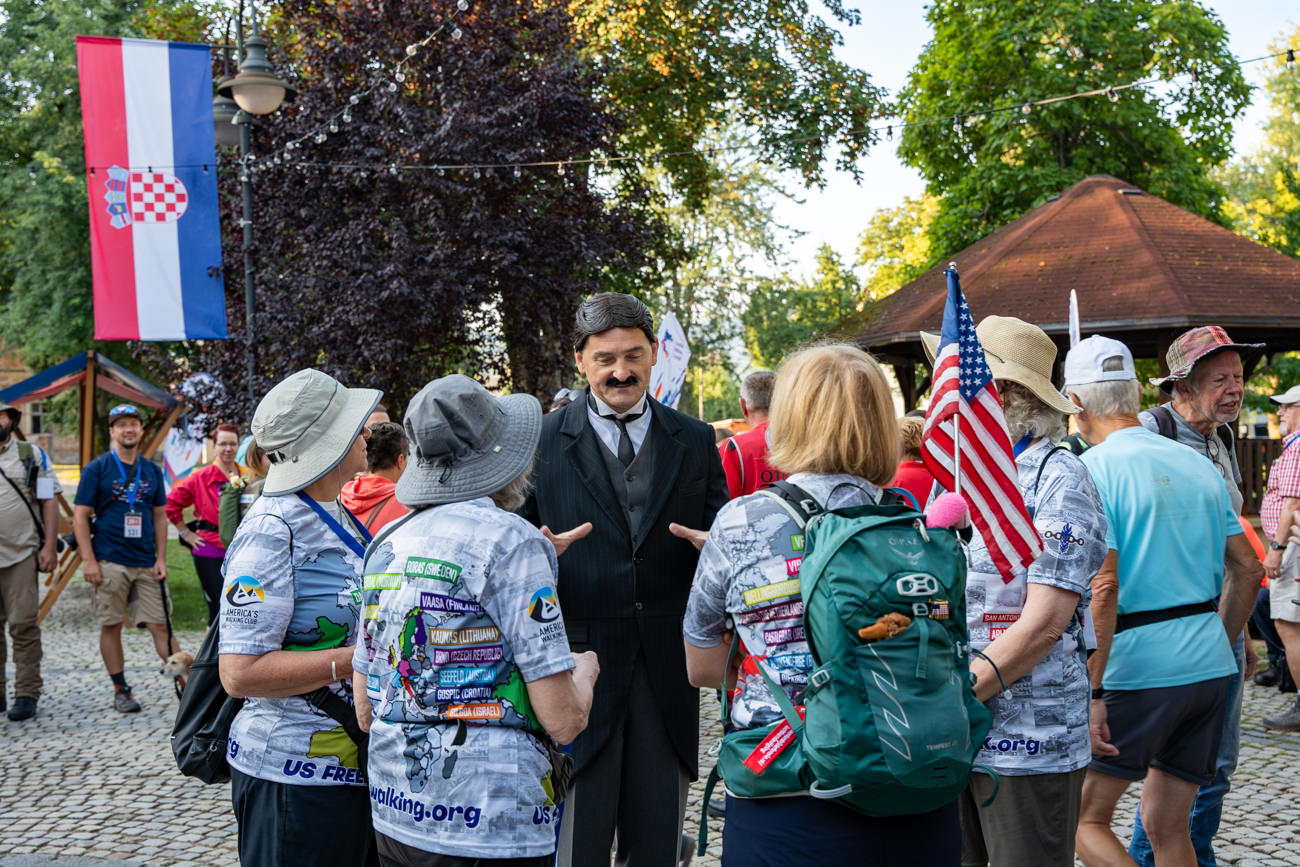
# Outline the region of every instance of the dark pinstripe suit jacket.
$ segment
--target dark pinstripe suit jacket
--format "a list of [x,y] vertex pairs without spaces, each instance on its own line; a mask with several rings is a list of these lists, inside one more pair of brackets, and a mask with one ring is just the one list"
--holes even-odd
[[651,427],[644,445],[653,449],[655,480],[637,536],[633,538],[608,476],[600,445],[589,423],[584,397],[545,417],[536,462],[534,491],[521,513],[532,522],[560,532],[591,520],[594,530],[559,558],[559,600],[574,651],[596,650],[601,668],[588,728],[574,744],[575,772],[602,748],[627,701],[627,692],[638,650],[644,653],[654,694],[679,758],[694,778],[697,772],[698,690],[687,682],[681,625],[698,555],[693,545],[668,533],[669,522],[706,530],[729,495],[711,426],[652,401]]

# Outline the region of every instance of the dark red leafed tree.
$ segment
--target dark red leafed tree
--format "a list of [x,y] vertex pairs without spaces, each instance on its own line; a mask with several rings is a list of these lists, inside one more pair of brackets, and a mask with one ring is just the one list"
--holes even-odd
[[[267,155],[307,133],[327,132],[324,143],[311,136],[295,148],[289,161],[254,172],[259,394],[296,369],[314,365],[350,385],[384,388],[397,409],[429,379],[459,371],[546,398],[573,375],[567,336],[579,298],[612,280],[635,283],[652,233],[633,197],[616,206],[590,184],[582,167],[436,171],[426,167],[454,164],[506,164],[598,157],[611,152],[619,119],[596,99],[601,74],[577,57],[568,15],[554,4],[544,10],[528,0],[476,0],[442,34],[414,53],[399,83],[391,72],[400,58],[456,11],[455,0],[429,2],[285,0],[278,5],[272,44],[288,44],[300,94],[294,104],[256,122],[255,152]],[[223,223],[231,340],[206,342],[179,359],[144,346],[139,351],[161,377],[175,380],[187,370],[206,370],[226,384],[225,394],[210,400],[221,417],[248,419],[237,167],[233,158],[222,170]],[[348,99],[379,81],[381,85],[352,105]]]

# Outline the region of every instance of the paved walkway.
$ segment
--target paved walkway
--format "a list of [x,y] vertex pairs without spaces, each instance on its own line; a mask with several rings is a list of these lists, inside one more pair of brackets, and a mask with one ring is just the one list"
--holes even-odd
[[[213,867],[236,864],[235,829],[226,785],[207,786],[177,774],[167,739],[176,704],[170,680],[160,676],[150,639],[140,630],[125,635],[128,679],[145,711],[126,716],[111,711],[111,688],[100,662],[86,584],[75,580],[45,623],[45,689],[35,721],[14,724],[0,718],[0,867],[35,865],[79,867],[104,863]],[[1289,701],[1273,690],[1247,686],[1242,757],[1226,807],[1216,852],[1224,865],[1300,865],[1300,734],[1267,733],[1258,720]],[[701,713],[701,767],[707,771],[713,760],[706,753],[718,734],[716,701],[706,694]],[[709,854],[695,864],[717,865],[721,849],[721,820],[711,820]],[[699,820],[703,783],[693,786],[688,804],[687,831],[695,834]],[[1137,791],[1123,800],[1117,826],[1127,836]],[[199,645],[199,633],[181,633],[182,647],[192,651]]]

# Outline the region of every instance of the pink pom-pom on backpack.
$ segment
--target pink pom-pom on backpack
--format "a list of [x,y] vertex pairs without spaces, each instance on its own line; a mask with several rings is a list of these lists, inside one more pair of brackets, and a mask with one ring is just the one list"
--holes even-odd
[[945,492],[936,497],[926,510],[926,526],[933,528],[963,529],[969,525],[969,513],[967,505],[962,495],[950,492]]

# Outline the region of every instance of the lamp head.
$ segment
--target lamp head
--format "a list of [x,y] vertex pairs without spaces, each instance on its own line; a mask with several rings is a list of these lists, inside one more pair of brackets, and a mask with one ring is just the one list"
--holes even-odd
[[286,101],[292,101],[296,96],[296,91],[276,75],[267,57],[267,43],[259,34],[255,33],[245,41],[245,56],[235,77],[218,85],[218,95],[230,98],[243,110],[254,115],[265,115],[273,113]]

